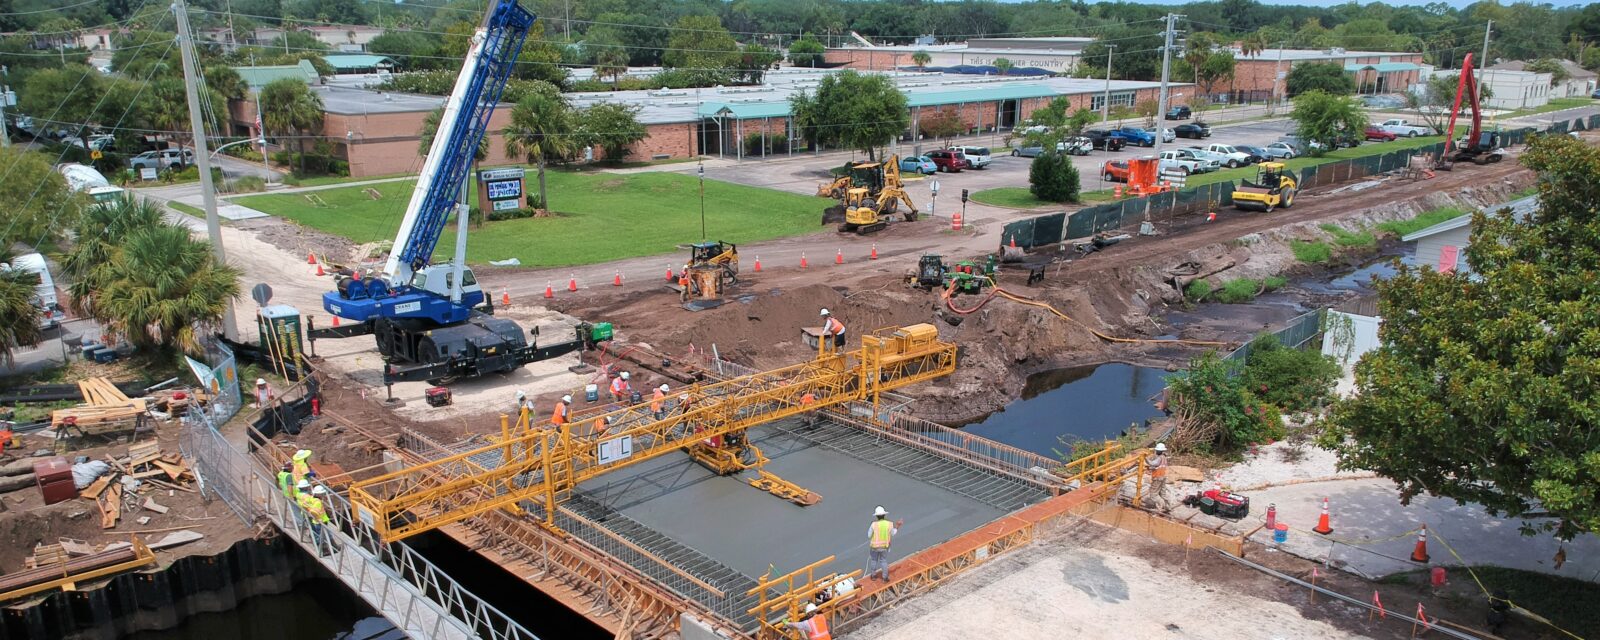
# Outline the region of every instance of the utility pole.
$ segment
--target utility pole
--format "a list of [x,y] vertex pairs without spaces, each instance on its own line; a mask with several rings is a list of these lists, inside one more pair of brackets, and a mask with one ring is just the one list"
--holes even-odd
[[12,94],[8,84],[9,72],[8,67],[0,64],[0,147],[9,148],[11,144],[5,116],[5,107],[11,106]]
[[1162,72],[1159,93],[1158,111],[1155,115],[1156,119],[1156,129],[1152,151],[1158,160],[1158,169],[1160,156],[1164,142],[1163,120],[1168,109],[1168,96],[1171,60],[1171,51],[1173,46],[1174,28],[1175,20],[1182,16],[1169,13],[1166,17],[1166,26],[1164,34],[1163,59]]
[[1105,87],[1102,108],[1102,123],[1108,122],[1109,114],[1109,98],[1111,82],[1112,56],[1117,45],[1113,44],[1107,44],[1107,62]]
[[1494,21],[1490,20],[1486,22],[1484,41],[1481,57],[1477,64],[1478,71],[1479,95],[1479,104],[1472,105],[1475,114],[1485,102],[1482,97],[1482,91],[1485,84],[1486,86],[1485,78],[1491,73],[1488,69],[1491,63],[1488,56],[1493,22]]
[[[178,31],[178,39],[187,95],[187,103],[193,135],[194,158],[198,168],[208,234],[214,256],[219,265],[227,263],[221,233],[202,113],[199,101],[199,77],[195,65],[195,49],[184,0],[174,0],[172,7],[175,14]],[[228,299],[226,304],[222,321],[224,336],[236,342],[239,338],[232,301]]]

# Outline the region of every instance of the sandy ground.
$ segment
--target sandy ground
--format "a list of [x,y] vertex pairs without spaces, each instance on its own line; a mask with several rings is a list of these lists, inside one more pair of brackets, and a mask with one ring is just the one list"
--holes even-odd
[[[1255,491],[1266,487],[1316,481],[1339,479],[1343,480],[1374,477],[1373,473],[1359,470],[1341,471],[1336,468],[1337,456],[1331,451],[1319,448],[1308,442],[1298,447],[1286,441],[1279,442],[1255,448],[1248,452],[1242,462],[1226,468],[1207,478],[1207,487],[1218,482],[1231,491]],[[1291,462],[1289,450],[1299,451],[1299,459]]]

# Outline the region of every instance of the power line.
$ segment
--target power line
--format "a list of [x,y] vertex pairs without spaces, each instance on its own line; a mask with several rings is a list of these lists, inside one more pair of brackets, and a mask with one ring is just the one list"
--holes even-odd
[[28,11],[12,12],[0,12],[0,16],[19,16],[55,12],[95,4],[101,0],[85,0],[82,2],[62,7],[58,7]]

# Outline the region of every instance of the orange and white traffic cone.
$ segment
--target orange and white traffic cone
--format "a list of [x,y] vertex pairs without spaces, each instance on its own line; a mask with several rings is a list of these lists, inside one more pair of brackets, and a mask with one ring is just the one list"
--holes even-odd
[[1212,211],[1213,212],[1208,212],[1206,220],[1208,222],[1212,222],[1216,220],[1216,212]]
[[576,282],[575,275],[572,275],[569,279],[569,283],[567,289],[570,292],[575,292],[578,290],[578,286]]
[[542,296],[546,299],[554,299],[553,287],[547,280],[547,286]]
[[340,327],[340,317],[336,315],[332,317],[332,327]]
[[808,268],[808,262],[806,257],[803,252],[800,261],[800,268],[804,269]]
[[875,260],[878,258],[878,254],[875,243],[873,243],[870,254],[869,259],[871,260]]
[[1330,534],[1332,530],[1330,523],[1329,507],[1328,505],[1329,501],[1326,496],[1324,499],[1318,524],[1313,529],[1314,532],[1325,535]]
[[1016,250],[1017,246],[1014,236],[1012,236],[1009,243],[1009,247]]
[[1420,529],[1417,541],[1410,559],[1415,562],[1426,563],[1429,561],[1430,557],[1427,551],[1427,528],[1425,524]]
[[317,263],[316,266],[317,268],[315,274],[317,276],[325,276],[326,274],[323,267],[321,263]]
[[844,264],[844,260],[842,254],[842,249],[838,249],[836,252],[835,264],[840,265]]
[[672,267],[669,265],[666,270],[666,281],[670,282],[674,282],[676,279]]
[[502,306],[509,306],[510,300],[508,292],[503,292],[501,302]]
[[314,253],[308,254],[307,264],[317,264],[318,262],[315,257]]
[[958,211],[953,213],[952,220],[951,229],[955,231],[961,230],[963,226],[963,215]]
[[613,286],[621,287],[623,283],[620,274],[620,272],[616,272],[613,282]]
[[754,269],[753,267],[754,272],[762,272],[762,267],[761,262],[758,255],[756,256],[754,264]]

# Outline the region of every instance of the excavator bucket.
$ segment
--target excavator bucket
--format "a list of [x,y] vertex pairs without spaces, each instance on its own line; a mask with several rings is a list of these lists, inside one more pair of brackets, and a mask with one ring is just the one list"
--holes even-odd
[[846,218],[846,209],[845,205],[840,204],[824,208],[821,223],[823,225],[836,224],[845,222]]

